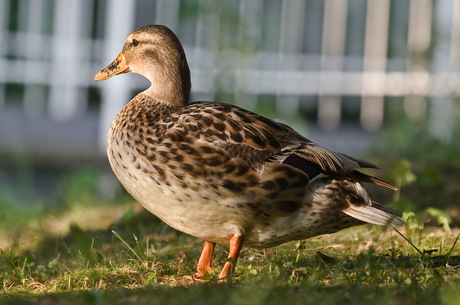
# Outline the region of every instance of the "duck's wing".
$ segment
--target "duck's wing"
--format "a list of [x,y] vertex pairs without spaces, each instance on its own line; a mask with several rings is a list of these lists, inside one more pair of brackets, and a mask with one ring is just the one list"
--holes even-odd
[[358,181],[369,182],[395,189],[391,184],[377,178],[358,172],[359,168],[378,168],[374,164],[326,149],[305,138],[290,127],[282,123],[274,121],[254,113],[232,105],[212,103],[196,103],[188,106],[177,113],[177,121],[183,122],[190,133],[205,145],[222,149],[232,157],[244,160],[251,168],[260,169],[270,163],[277,163],[291,166],[307,175],[311,180],[321,175],[334,176],[348,176]]

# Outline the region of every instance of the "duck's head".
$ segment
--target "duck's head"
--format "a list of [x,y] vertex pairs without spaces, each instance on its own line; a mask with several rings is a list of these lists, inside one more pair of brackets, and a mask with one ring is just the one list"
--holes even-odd
[[179,106],[187,104],[189,100],[191,86],[190,79],[190,72],[183,48],[178,38],[169,28],[159,25],[148,25],[134,31],[128,36],[120,53],[114,61],[108,66],[95,75],[94,80],[99,81],[108,79],[115,75],[123,73],[131,72],[139,74],[147,78],[151,83],[151,87],[144,92],[150,95],[154,98]]

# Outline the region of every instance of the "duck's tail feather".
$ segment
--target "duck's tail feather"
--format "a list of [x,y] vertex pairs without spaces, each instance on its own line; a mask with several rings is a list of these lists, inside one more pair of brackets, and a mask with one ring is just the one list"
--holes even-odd
[[352,217],[365,222],[378,225],[397,227],[404,225],[404,222],[401,218],[401,214],[390,208],[382,205],[372,200],[372,205],[362,205],[350,204],[349,207],[343,210],[344,213]]
[[360,182],[371,183],[385,187],[386,187],[394,191],[398,190],[398,188],[392,184],[379,178],[365,174],[356,170],[351,173],[351,176],[355,179]]

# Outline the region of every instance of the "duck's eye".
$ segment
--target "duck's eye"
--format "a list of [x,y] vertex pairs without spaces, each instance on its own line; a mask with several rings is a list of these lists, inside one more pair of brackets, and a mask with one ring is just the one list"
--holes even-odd
[[132,45],[135,47],[139,45],[139,41],[137,39],[133,39],[132,41]]

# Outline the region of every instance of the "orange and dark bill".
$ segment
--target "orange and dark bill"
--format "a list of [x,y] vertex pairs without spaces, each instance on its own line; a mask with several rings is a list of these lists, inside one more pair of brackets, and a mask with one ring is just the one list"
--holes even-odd
[[105,80],[110,78],[115,75],[129,72],[131,71],[129,67],[130,66],[127,66],[123,56],[121,52],[114,61],[95,75],[94,80],[99,81]]

